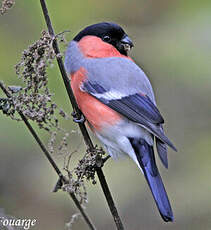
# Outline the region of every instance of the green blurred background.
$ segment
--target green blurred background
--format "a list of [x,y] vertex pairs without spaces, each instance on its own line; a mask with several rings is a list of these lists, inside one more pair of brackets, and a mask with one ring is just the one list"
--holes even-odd
[[[135,45],[131,55],[148,75],[155,91],[159,108],[166,120],[165,127],[169,136],[178,148],[178,154],[169,149],[169,170],[164,170],[159,161],[159,167],[171,201],[175,217],[175,223],[163,223],[156,208],[146,183],[143,177],[133,162],[128,159],[117,161],[109,160],[104,169],[110,187],[126,229],[133,230],[165,229],[178,230],[186,230],[211,229],[211,135],[210,131],[211,127],[211,25],[211,1],[183,0],[121,0],[102,0],[74,1],[65,0],[61,1],[47,1],[53,24],[57,33],[66,30],[72,30],[66,37],[70,40],[79,31],[87,25],[101,21],[114,21],[123,26],[133,40]],[[45,230],[47,229],[56,230],[65,228],[65,224],[77,210],[67,194],[62,192],[52,193],[57,177],[26,128],[22,123],[13,121],[1,114],[0,119],[0,208],[4,208],[6,214],[21,218],[37,219],[38,223],[33,229]],[[6,15],[0,17],[0,78],[10,85],[20,84],[14,72],[14,66],[20,59],[22,51],[31,43],[38,39],[45,26],[38,0],[34,1],[23,0],[18,2]],[[87,184],[89,197],[89,202],[86,209],[98,229],[105,230],[115,228],[100,187]],[[49,69],[50,86],[55,95],[55,101],[70,113],[71,111],[57,67]],[[81,136],[76,133],[70,135],[70,144],[73,151],[81,140]],[[73,226],[73,230],[80,229],[89,229],[80,218]],[[67,130],[78,129],[72,122],[68,122]],[[45,132],[37,130],[47,143],[48,137]],[[77,153],[80,158],[85,150],[81,147]],[[62,166],[62,157],[55,156]]]

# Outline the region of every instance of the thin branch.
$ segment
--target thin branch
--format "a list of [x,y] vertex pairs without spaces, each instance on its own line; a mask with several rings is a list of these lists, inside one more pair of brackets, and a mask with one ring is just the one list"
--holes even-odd
[[[17,111],[20,116],[24,122],[30,132],[40,147],[44,154],[47,158],[50,163],[58,175],[61,181],[65,184],[69,183],[62,173],[53,159],[43,143],[27,119],[21,111]],[[87,224],[91,230],[96,230],[96,229],[80,204],[74,193],[69,192],[70,197],[71,197],[75,204],[78,209],[80,210],[81,214],[84,218]],[[0,82],[0,87],[7,97],[10,98],[11,96],[11,95],[2,82]]]
[[101,186],[105,196],[111,212],[117,227],[117,229],[122,230],[124,230],[124,227],[122,223],[120,218],[119,218],[117,209],[115,205],[111,194],[109,188],[102,170],[100,169],[102,168],[97,168],[97,174],[100,181]]
[[[62,59],[56,38],[52,25],[48,12],[45,0],[40,0],[40,1],[45,19],[48,29],[48,31],[53,40],[53,48],[56,55],[57,62],[61,73],[66,90],[68,94],[69,99],[74,111],[75,111],[76,118],[80,119],[81,115],[81,112],[78,107],[73,93],[71,88],[70,81],[66,73]],[[81,123],[78,123],[83,136],[84,136],[84,140],[86,144],[90,149],[94,148],[94,146],[91,140],[87,130],[85,126]]]
[[[73,93],[71,88],[70,81],[65,70],[64,66],[56,38],[49,15],[45,0],[40,0],[41,5],[43,13],[45,20],[49,33],[53,40],[53,48],[55,52],[57,60],[58,65],[65,85],[65,87],[69,97],[71,105],[72,105],[73,109],[76,113],[76,117],[80,119],[81,113],[81,112],[78,107]],[[116,208],[107,183],[103,172],[101,167],[99,167],[96,171],[102,188],[108,204],[115,223],[118,230],[124,230],[124,228],[121,220],[117,210]],[[78,123],[83,136],[85,142],[88,148],[88,149],[93,150],[94,146],[89,135],[87,130],[84,124],[82,123]]]

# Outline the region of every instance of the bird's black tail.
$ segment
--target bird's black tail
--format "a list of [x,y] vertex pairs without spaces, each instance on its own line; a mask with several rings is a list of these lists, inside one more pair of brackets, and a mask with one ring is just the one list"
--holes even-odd
[[147,181],[153,196],[160,213],[164,221],[168,222],[169,221],[173,221],[173,214],[169,200],[166,192],[160,175],[158,169],[156,165],[154,153],[153,146],[150,146],[145,140],[141,139],[137,139],[131,138],[130,141],[135,151],[137,158],[138,161],[143,171],[145,177]]

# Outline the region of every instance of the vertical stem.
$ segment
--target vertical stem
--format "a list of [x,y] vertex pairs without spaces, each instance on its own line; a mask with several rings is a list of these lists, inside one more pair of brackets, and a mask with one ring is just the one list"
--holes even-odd
[[[80,117],[81,113],[81,112],[78,107],[73,93],[70,85],[70,81],[66,73],[63,62],[61,56],[56,54],[60,54],[60,52],[57,41],[56,40],[55,35],[49,15],[45,0],[40,0],[41,5],[44,17],[47,25],[48,31],[53,40],[53,48],[55,52],[57,60],[58,65],[65,85],[66,90],[68,94],[70,102],[73,108],[76,112],[76,116]],[[104,175],[101,167],[97,169],[97,174],[102,188],[108,204],[112,215],[114,219],[116,226],[118,230],[124,230],[123,225],[119,215],[116,208],[112,197],[108,186]],[[94,146],[89,135],[87,130],[84,124],[82,123],[78,123],[86,145],[88,149],[93,150]]]
[[[59,55],[57,55],[61,53],[60,52],[57,41],[56,40],[55,35],[50,18],[48,12],[47,6],[46,5],[45,0],[40,0],[41,5],[45,19],[47,25],[48,31],[53,40],[53,48],[56,55],[57,62],[62,76],[63,80],[69,99],[74,111],[76,111],[76,116],[80,117],[81,113],[81,112],[78,107],[70,84],[70,80],[65,70],[63,60],[62,62],[62,57]],[[93,144],[86,128],[83,123],[78,123],[86,144],[88,147],[88,148],[92,149],[94,146]]]
[[102,168],[98,168],[97,170],[97,174],[100,181],[101,186],[105,196],[111,212],[114,220],[116,224],[118,230],[124,230],[124,228],[120,218],[119,218],[117,209],[115,205],[110,191],[106,180],[104,175],[101,169]]

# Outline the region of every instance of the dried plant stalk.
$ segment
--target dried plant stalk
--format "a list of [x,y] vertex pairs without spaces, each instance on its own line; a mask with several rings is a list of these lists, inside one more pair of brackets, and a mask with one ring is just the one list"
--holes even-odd
[[0,14],[3,15],[4,14],[10,9],[14,6],[15,2],[15,0],[2,0],[2,2],[0,10]]

